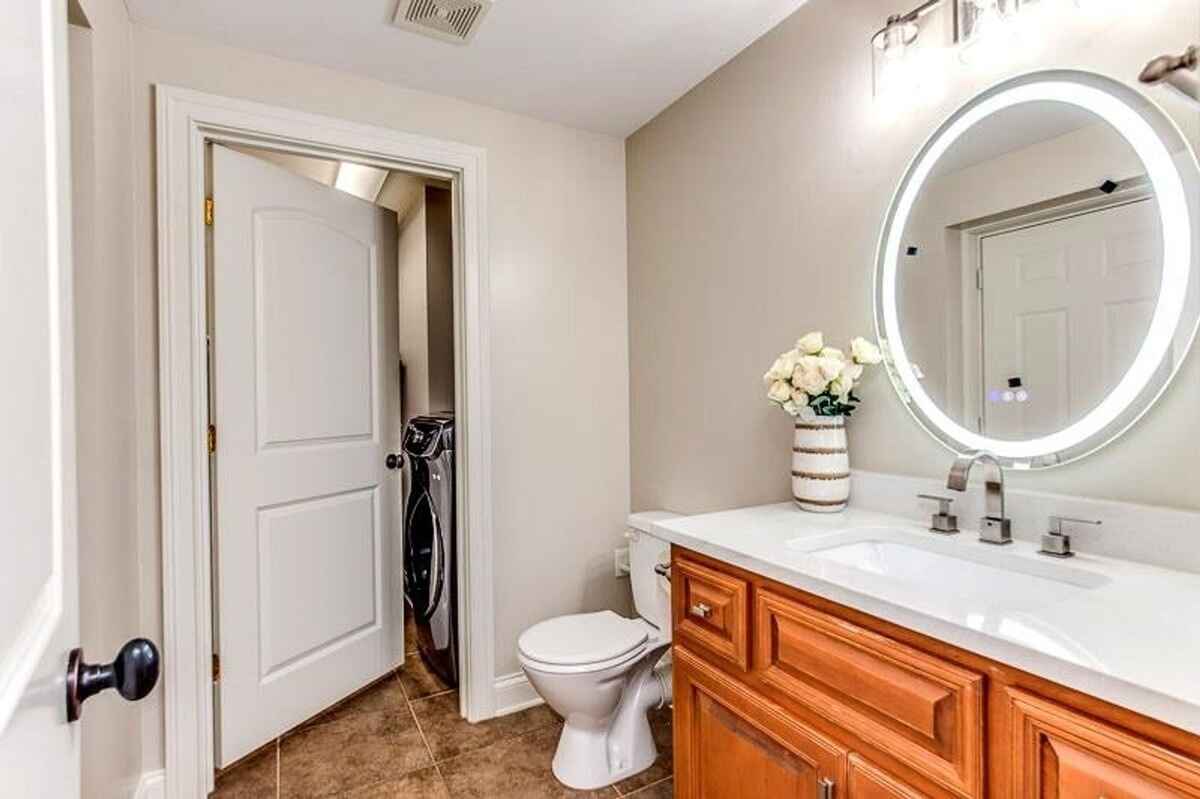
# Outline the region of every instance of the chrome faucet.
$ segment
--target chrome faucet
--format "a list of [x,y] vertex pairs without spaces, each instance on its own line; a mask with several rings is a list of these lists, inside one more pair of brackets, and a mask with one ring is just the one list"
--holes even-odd
[[1003,470],[998,460],[990,453],[983,451],[970,451],[960,455],[952,465],[947,482],[947,489],[962,492],[966,491],[971,470],[977,461],[985,464],[985,513],[980,522],[980,542],[1003,545],[1012,543],[1011,522],[1005,515],[1005,504]]

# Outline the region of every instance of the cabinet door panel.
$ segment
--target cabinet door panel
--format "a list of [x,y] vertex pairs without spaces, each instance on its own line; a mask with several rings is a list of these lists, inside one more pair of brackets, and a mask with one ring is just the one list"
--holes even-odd
[[1100,797],[1107,799],[1177,799],[1181,797],[1200,797],[1200,763],[1135,737],[1126,732],[1019,689],[1007,688],[1006,692],[1010,710],[1014,781],[1013,798],[1070,799]]
[[755,696],[746,689],[687,650],[675,648],[675,734],[676,790],[678,799],[824,799],[833,795],[844,774],[844,752],[836,745]]

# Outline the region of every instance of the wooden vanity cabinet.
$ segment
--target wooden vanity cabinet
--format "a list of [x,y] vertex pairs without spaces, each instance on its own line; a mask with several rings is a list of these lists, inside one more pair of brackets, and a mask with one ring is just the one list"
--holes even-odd
[[1080,693],[676,546],[672,557],[675,728],[675,788],[678,799],[748,799],[752,797],[813,797],[817,799],[890,799],[1003,797],[1007,799],[1200,799],[1200,738]]
[[833,789],[843,781],[846,753],[840,746],[763,702],[744,686],[726,678],[716,669],[682,649],[677,651],[674,666],[676,796],[730,799],[759,799],[766,796],[781,799],[833,799]]
[[1001,689],[1010,710],[1012,772],[1017,779],[1016,795],[1049,799],[1072,797],[1104,797],[1108,799],[1159,799],[1200,796],[1200,764],[1151,742],[1020,689]]

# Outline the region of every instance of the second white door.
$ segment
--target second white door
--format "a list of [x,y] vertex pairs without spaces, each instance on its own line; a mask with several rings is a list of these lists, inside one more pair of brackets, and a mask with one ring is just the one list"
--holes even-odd
[[399,365],[396,324],[396,215],[252,157],[214,145],[213,306],[213,417],[216,425],[215,536],[216,643],[220,658],[218,762],[229,764],[403,662],[403,604],[399,578],[399,472],[386,470],[385,459],[399,444]]
[[[1147,199],[985,238],[981,243],[984,332],[984,422],[987,435],[1008,439],[1021,439],[1058,431],[1083,417],[1108,394],[1132,364],[1154,311],[1161,277],[1161,239],[1156,201]],[[1001,399],[1011,380],[1018,380],[1029,395],[1026,402],[1007,402]]]

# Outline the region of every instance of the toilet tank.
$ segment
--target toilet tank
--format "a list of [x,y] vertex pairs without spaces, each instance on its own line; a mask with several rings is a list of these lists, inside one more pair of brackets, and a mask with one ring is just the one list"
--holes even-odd
[[638,616],[657,627],[666,636],[670,635],[671,625],[670,580],[656,573],[654,568],[657,564],[670,564],[670,544],[653,536],[652,524],[657,521],[679,517],[679,514],[659,511],[631,514],[628,519],[629,533],[630,576],[635,609]]

